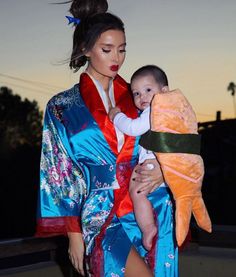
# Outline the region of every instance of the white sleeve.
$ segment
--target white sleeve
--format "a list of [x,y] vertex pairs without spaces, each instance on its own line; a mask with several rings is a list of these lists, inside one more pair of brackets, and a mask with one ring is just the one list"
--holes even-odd
[[115,117],[113,121],[114,125],[122,132],[127,135],[132,136],[138,136],[143,134],[149,130],[150,128],[150,118],[149,120],[150,114],[150,107],[147,107],[138,118],[134,119],[129,118],[123,113],[118,113]]

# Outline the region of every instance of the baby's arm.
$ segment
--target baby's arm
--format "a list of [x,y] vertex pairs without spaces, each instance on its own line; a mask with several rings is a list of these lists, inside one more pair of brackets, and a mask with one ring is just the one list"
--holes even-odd
[[116,107],[112,107],[111,109],[110,107],[109,114],[108,115],[110,120],[113,122],[114,119],[117,114],[121,112],[120,108]]
[[140,116],[135,119],[132,119],[128,117],[123,113],[122,112],[118,112],[117,108],[113,108],[109,111],[109,117],[112,121],[112,115],[111,117],[110,114],[113,115],[113,122],[116,127],[122,132],[127,135],[132,136],[138,136],[143,134],[149,130],[150,128],[150,122],[149,118],[150,112],[150,108],[147,108]]

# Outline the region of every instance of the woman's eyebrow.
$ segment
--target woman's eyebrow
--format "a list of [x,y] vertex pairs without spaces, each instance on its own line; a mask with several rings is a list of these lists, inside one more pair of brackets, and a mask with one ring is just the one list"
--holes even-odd
[[[115,45],[108,43],[101,43],[101,46],[113,47]],[[123,43],[118,46],[119,47],[123,47],[121,46],[125,47],[126,45],[126,43]]]

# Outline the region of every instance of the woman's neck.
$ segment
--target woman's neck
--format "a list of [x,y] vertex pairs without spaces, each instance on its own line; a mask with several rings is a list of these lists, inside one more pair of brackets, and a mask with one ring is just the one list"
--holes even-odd
[[89,69],[91,68],[87,68],[86,71],[88,74],[98,81],[99,81],[99,82],[102,86],[105,92],[108,94],[109,90],[109,88],[110,82],[112,78],[105,76],[101,74],[97,73],[92,70]]
[[[111,107],[115,105],[114,98],[114,94],[112,82],[112,78],[108,78],[109,82],[107,85],[107,87],[104,87],[104,83],[103,83],[100,81],[105,79],[95,79],[93,74],[92,76],[88,71],[86,71],[84,72],[90,77],[90,78],[93,82],[97,89],[98,93],[99,93],[104,105],[107,112],[109,111]],[[112,106],[112,101],[114,102]]]

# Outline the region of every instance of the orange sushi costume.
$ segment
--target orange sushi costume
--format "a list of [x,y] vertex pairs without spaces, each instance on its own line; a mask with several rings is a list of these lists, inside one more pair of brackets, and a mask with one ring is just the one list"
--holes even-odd
[[188,233],[191,216],[193,214],[199,227],[208,232],[212,231],[211,221],[203,200],[201,190],[204,173],[204,164],[200,154],[200,136],[197,131],[198,129],[196,116],[190,104],[179,89],[162,93],[155,94],[151,106],[151,130],[141,137],[140,143],[143,147],[153,151],[161,166],[165,181],[171,190],[176,203],[176,210],[175,214],[176,226],[176,239],[179,246],[183,243]]

